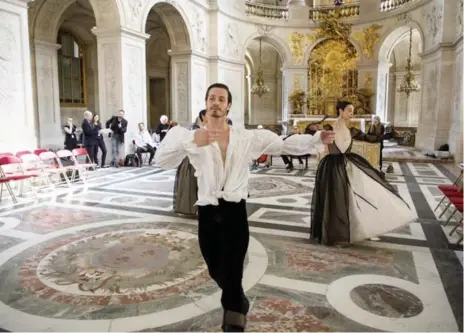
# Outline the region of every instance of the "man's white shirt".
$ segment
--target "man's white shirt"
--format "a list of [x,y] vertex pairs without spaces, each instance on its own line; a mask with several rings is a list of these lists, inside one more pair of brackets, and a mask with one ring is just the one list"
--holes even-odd
[[154,148],[155,144],[152,138],[147,130],[142,130],[144,131],[138,132],[135,138],[135,145],[138,147],[143,148],[149,145]]
[[180,126],[175,126],[169,131],[157,150],[155,157],[155,163],[162,168],[176,168],[187,155],[195,170],[198,184],[198,200],[195,204],[200,206],[209,205],[217,205],[220,198],[230,202],[238,202],[248,197],[249,163],[263,154],[274,155],[290,155],[299,156],[314,153],[321,142],[319,131],[314,135],[294,135],[284,140],[276,134],[268,130],[249,130],[230,126],[230,136],[226,155],[225,166],[223,163],[219,146],[216,141],[207,146],[199,147],[194,143],[194,132]]

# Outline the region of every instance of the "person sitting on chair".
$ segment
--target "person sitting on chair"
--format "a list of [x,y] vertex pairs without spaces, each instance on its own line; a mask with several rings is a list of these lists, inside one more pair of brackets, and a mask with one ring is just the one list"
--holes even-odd
[[151,165],[153,158],[155,154],[155,144],[152,138],[149,133],[145,128],[144,122],[143,124],[142,122],[138,124],[139,129],[139,133],[135,136],[136,153],[138,157],[139,161],[139,166],[142,166],[143,162],[142,161],[142,154],[148,152],[150,155],[148,164]]

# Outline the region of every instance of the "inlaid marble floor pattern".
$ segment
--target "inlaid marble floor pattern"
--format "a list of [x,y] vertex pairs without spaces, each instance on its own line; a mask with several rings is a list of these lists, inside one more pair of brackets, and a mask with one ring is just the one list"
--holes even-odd
[[[219,331],[221,322],[220,292],[209,278],[197,244],[196,221],[176,216],[173,212],[173,187],[175,171],[144,167],[100,170],[92,173],[86,186],[76,185],[71,190],[62,188],[51,194],[41,195],[38,201],[26,196],[15,206],[5,199],[0,206],[0,329],[8,331],[77,331],[82,332],[127,331]],[[244,272],[244,287],[252,305],[248,318],[248,331],[462,331],[462,288],[463,284],[462,247],[455,244],[458,235],[447,235],[456,222],[441,226],[447,215],[438,221],[440,210],[432,212],[441,197],[436,185],[452,183],[453,177],[445,166],[419,163],[393,163],[394,173],[386,175],[403,197],[418,212],[419,220],[407,227],[382,236],[379,241],[368,241],[345,248],[332,248],[309,244],[310,206],[316,166],[312,160],[308,170],[297,169],[289,173],[276,161],[275,167],[253,171],[250,181],[248,207],[251,239]]]

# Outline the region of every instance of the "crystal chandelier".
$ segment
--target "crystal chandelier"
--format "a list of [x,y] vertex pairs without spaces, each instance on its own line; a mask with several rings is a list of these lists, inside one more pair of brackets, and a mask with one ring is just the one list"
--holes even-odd
[[252,87],[251,90],[251,94],[257,95],[261,98],[262,95],[267,93],[270,92],[270,88],[264,83],[263,72],[261,65],[262,53],[262,42],[260,37],[259,44],[259,68],[257,72],[258,77],[257,78],[255,83]]
[[410,29],[409,40],[409,53],[407,61],[406,70],[407,71],[404,77],[404,79],[397,91],[399,92],[403,92],[409,97],[412,92],[419,92],[420,90],[420,84],[415,80],[415,76],[412,72],[411,57],[412,59],[412,28]]

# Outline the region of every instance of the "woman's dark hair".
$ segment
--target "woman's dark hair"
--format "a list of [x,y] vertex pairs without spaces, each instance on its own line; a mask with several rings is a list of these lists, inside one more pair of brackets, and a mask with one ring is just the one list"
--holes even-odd
[[210,90],[214,88],[217,88],[224,89],[227,91],[228,95],[228,103],[231,104],[232,102],[232,96],[228,86],[224,84],[220,83],[215,83],[211,85],[210,85],[207,90],[205,97],[205,101],[208,99]]
[[98,116],[99,117],[98,122],[98,123],[96,124],[101,125],[101,121],[99,115],[98,114],[94,114],[92,118],[92,123],[95,123],[95,117]]
[[343,111],[347,106],[352,105],[353,105],[353,103],[346,101],[338,101],[336,105],[337,113],[339,116],[340,114],[340,110],[342,110]]
[[204,117],[206,114],[206,109],[204,109],[200,111],[198,117],[200,120],[201,121],[203,122]]

